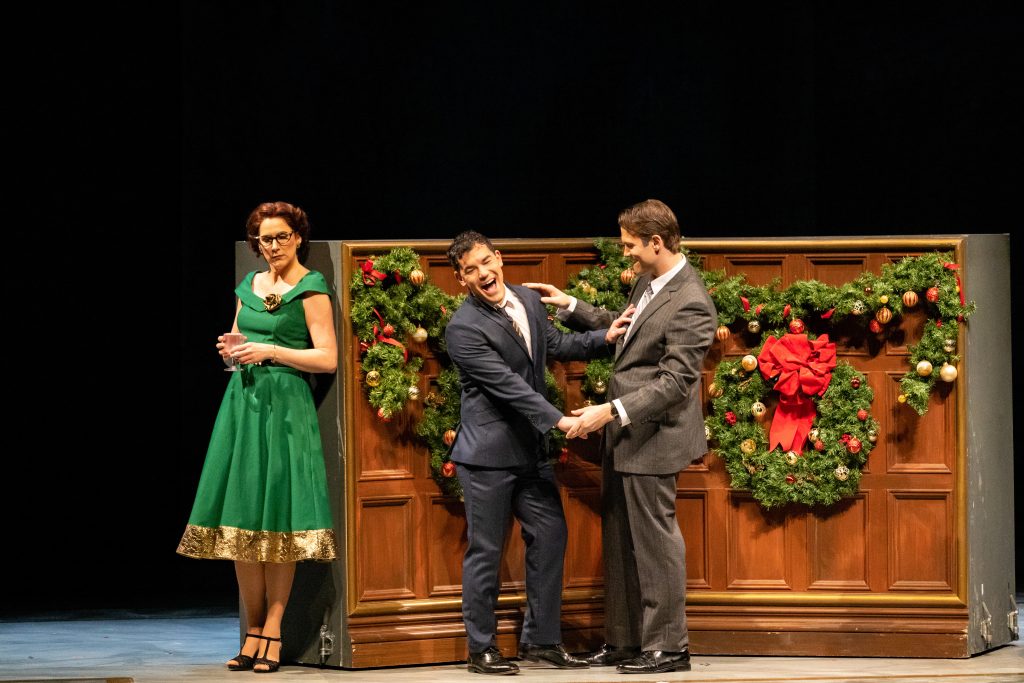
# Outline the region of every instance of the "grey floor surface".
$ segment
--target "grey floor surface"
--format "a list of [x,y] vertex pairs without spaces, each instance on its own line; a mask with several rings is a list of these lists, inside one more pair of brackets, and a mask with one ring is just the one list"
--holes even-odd
[[[0,622],[0,681],[116,679],[144,682],[175,681],[250,681],[257,675],[251,672],[230,672],[222,665],[237,649],[237,617],[227,616],[209,617],[177,616],[168,617],[17,621]],[[1024,682],[1024,641],[1019,641],[969,659],[930,659],[694,656],[692,672],[645,676],[623,676],[608,668],[566,672],[525,663],[515,680],[539,683],[689,681],[798,681],[808,683],[851,681],[876,681],[964,683]],[[306,681],[389,681],[395,683],[423,683],[437,681],[482,681],[488,678],[468,673],[464,664],[361,670],[320,669],[301,666],[286,666],[271,677],[259,676],[258,681],[302,678]]]

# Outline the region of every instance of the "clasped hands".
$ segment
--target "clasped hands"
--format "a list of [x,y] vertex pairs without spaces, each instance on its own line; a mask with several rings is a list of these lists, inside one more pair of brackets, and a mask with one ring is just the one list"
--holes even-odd
[[593,405],[571,411],[572,415],[562,417],[557,424],[557,428],[566,433],[568,439],[578,438],[586,439],[591,432],[598,431],[613,419],[611,412],[611,402]]

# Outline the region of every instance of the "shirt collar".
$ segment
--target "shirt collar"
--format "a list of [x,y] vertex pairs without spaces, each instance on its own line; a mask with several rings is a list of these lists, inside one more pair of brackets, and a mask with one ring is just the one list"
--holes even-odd
[[677,275],[687,264],[687,260],[685,254],[678,264],[671,269],[671,270],[660,276],[651,280],[650,285],[655,294]]

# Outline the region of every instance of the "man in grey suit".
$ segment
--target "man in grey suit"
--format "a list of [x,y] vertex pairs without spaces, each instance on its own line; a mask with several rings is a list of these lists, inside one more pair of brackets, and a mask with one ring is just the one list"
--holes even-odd
[[[593,666],[617,665],[619,673],[655,673],[690,670],[685,610],[685,546],[675,515],[677,474],[707,451],[699,388],[703,361],[715,335],[717,313],[700,277],[681,254],[679,225],[672,211],[661,201],[650,199],[624,210],[618,217],[624,254],[633,258],[638,272],[625,314],[633,317],[626,334],[618,340],[607,402],[572,412],[582,420],[566,434],[571,438],[604,427],[602,506],[602,534],[605,575],[605,645],[586,659]],[[574,327],[589,329],[605,326],[617,315],[575,299],[548,284],[523,283],[543,293],[541,301],[559,306],[559,316]]]
[[506,532],[512,514],[520,521],[525,546],[527,608],[520,638],[519,657],[564,668],[583,668],[588,664],[566,652],[562,646],[560,616],[563,567],[567,530],[553,468],[545,455],[547,434],[554,426],[568,433],[581,418],[565,416],[547,400],[545,377],[546,359],[583,359],[610,354],[610,347],[625,330],[628,320],[611,321],[598,331],[564,335],[553,327],[538,294],[523,287],[505,286],[501,255],[487,238],[477,232],[464,232],[454,239],[447,252],[457,280],[470,294],[446,326],[447,351],[459,370],[461,386],[460,427],[451,452],[463,488],[467,523],[467,549],[464,557],[462,606],[469,648],[468,670],[480,674],[515,674],[519,668],[502,656],[495,643],[500,560]]

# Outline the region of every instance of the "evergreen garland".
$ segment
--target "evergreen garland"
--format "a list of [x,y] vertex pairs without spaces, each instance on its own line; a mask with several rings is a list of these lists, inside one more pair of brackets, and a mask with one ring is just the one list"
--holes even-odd
[[[937,377],[950,382],[956,379],[958,327],[977,307],[964,299],[951,253],[929,253],[883,265],[880,276],[865,271],[852,282],[836,287],[812,280],[795,282],[783,290],[778,279],[760,287],[747,283],[744,276],[701,270],[702,257],[687,252],[689,263],[697,268],[718,310],[719,333],[739,333],[756,342],[770,335],[780,338],[785,334],[840,329],[846,333],[883,339],[896,325],[905,308],[921,306],[928,318],[920,342],[908,347],[911,368],[901,380],[900,400],[924,415]],[[767,449],[768,433],[750,410],[755,401],[764,403],[771,387],[756,370],[747,374],[738,360],[719,363],[714,383],[721,391],[705,424],[713,452],[723,457],[734,488],[749,489],[766,508],[792,503],[827,505],[856,492],[863,466],[878,436],[878,423],[867,413],[874,396],[863,375],[840,359],[824,396],[813,398],[817,412],[814,435],[801,457]],[[378,417],[387,421],[417,395],[422,358],[408,353],[408,339],[419,327],[427,331],[427,340],[443,367],[435,386],[424,399],[423,419],[414,428],[429,446],[433,477],[447,494],[461,497],[461,487],[449,457],[449,441],[459,422],[460,385],[457,372],[444,350],[444,329],[465,295],[451,296],[425,280],[416,252],[400,247],[379,258],[372,257],[352,276],[351,320],[363,352],[362,367],[369,402],[378,409]],[[624,256],[616,240],[597,239],[600,262],[570,278],[565,293],[615,312],[624,309],[634,278],[633,261]],[[587,403],[604,403],[613,368],[612,359],[596,359],[588,362],[582,388]],[[565,435],[553,428],[549,441],[549,456],[565,462]],[[564,412],[564,397],[550,372],[545,375],[551,402]]]

